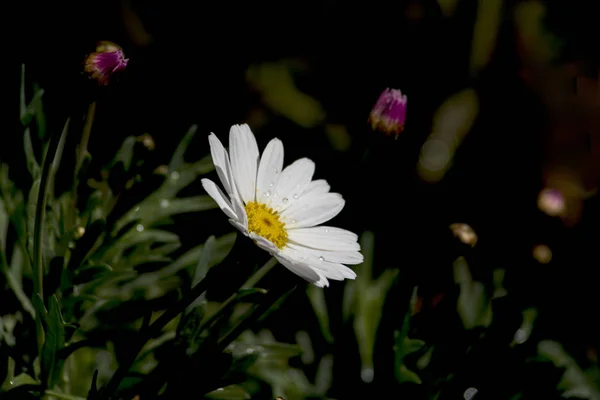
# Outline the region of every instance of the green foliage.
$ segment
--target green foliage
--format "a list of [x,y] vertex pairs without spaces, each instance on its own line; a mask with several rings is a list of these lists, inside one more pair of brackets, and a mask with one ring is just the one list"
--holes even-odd
[[[191,162],[183,158],[196,132],[195,125],[187,132],[167,165],[150,174],[145,168],[143,139],[128,136],[113,159],[102,168],[100,180],[87,178],[87,171],[93,156],[85,148],[93,120],[95,105],[90,106],[77,154],[70,190],[57,194],[55,187],[63,152],[74,150],[65,146],[66,136],[74,134],[67,123],[61,134],[47,134],[42,104],[43,89],[35,88],[31,100],[26,100],[25,73],[23,68],[21,99],[21,121],[23,125],[24,160],[32,183],[28,189],[16,184],[7,164],[0,164],[0,264],[3,278],[0,323],[0,393],[22,395],[28,392],[32,395],[66,399],[105,398],[117,392],[132,399],[139,392],[151,397],[161,393],[167,396],[177,391],[178,377],[164,370],[175,361],[185,369],[202,363],[222,366],[214,369],[214,379],[199,392],[213,399],[249,399],[247,391],[241,385],[258,359],[287,360],[300,354],[296,347],[278,343],[262,344],[248,342],[245,335],[237,344],[237,335],[244,332],[245,312],[263,301],[268,291],[254,285],[275,263],[270,262],[224,303],[208,302],[203,291],[220,275],[212,272],[216,265],[225,270],[236,237],[233,233],[218,237],[210,236],[203,245],[182,249],[179,236],[170,229],[174,215],[215,210],[216,203],[207,195],[181,197],[183,190],[214,169],[210,156]],[[260,357],[243,357],[237,353],[245,346],[244,352],[256,351]],[[189,285],[200,294],[191,298],[187,294]],[[41,158],[36,152],[37,147],[42,149]],[[267,311],[270,303],[259,310]]]

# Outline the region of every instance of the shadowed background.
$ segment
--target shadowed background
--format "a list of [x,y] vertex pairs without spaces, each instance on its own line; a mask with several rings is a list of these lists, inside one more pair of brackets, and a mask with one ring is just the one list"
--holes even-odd
[[[401,326],[414,285],[418,285],[425,307],[413,321],[414,336],[437,345],[436,380],[450,370],[453,378],[443,385],[441,398],[458,398],[468,387],[477,387],[481,398],[508,398],[508,386],[522,393],[535,393],[548,374],[525,368],[526,351],[505,351],[522,322],[521,310],[535,306],[539,313],[534,336],[561,342],[582,364],[596,364],[599,332],[594,315],[597,311],[598,221],[598,94],[581,98],[585,88],[597,87],[599,31],[587,2],[548,2],[543,26],[557,38],[551,62],[539,63],[518,28],[517,1],[503,1],[500,25],[485,67],[474,73],[470,66],[477,9],[476,1],[372,1],[368,2],[312,1],[295,4],[278,2],[166,2],[157,0],[61,3],[19,3],[18,63],[14,61],[4,94],[13,110],[7,124],[19,132],[17,93],[21,62],[27,63],[27,79],[44,87],[48,130],[60,130],[72,106],[72,97],[82,90],[81,62],[100,39],[119,43],[131,62],[118,81],[101,95],[89,148],[94,156],[92,171],[111,159],[125,136],[150,134],[156,146],[145,161],[154,168],[167,162],[176,145],[193,123],[199,130],[189,152],[200,158],[209,152],[206,136],[212,131],[224,142],[231,124],[247,122],[256,134],[261,149],[274,136],[284,141],[286,164],[302,156],[316,161],[316,178],[325,178],[346,200],[346,206],[334,224],[358,232],[375,232],[375,277],[385,269],[399,269],[399,276],[386,299],[375,351],[374,382],[362,382],[356,341],[349,323],[343,324],[339,311],[343,283],[334,282],[326,291],[335,343],[316,345],[315,352],[332,352],[335,356],[331,398],[386,397],[392,392],[426,399],[427,385],[399,384],[394,377],[393,331]],[[476,90],[478,113],[441,180],[429,181],[417,169],[438,108],[452,95],[468,87]],[[507,297],[494,301],[494,318],[484,341],[478,339],[484,328],[465,331],[455,312],[458,290],[453,279],[453,261],[460,256],[467,258],[473,277],[490,287],[493,269],[505,269]],[[401,89],[408,97],[407,127],[397,140],[371,130],[366,120],[378,96],[385,87]],[[296,292],[281,311],[269,316],[273,333],[281,342],[292,341],[299,328],[316,335],[319,329],[306,296]],[[538,193],[553,182],[555,169],[566,170],[587,195],[568,200],[576,211],[563,219],[548,216],[538,208]],[[185,215],[175,219],[175,230],[186,248],[202,242],[211,234],[224,234],[232,230],[218,209],[201,215]],[[453,223],[467,223],[477,232],[478,244],[474,249],[459,242],[448,227]],[[0,155],[4,161],[19,156],[20,136],[5,133]],[[552,249],[552,263],[540,263],[531,252],[540,243]],[[199,183],[191,192],[204,194]]]

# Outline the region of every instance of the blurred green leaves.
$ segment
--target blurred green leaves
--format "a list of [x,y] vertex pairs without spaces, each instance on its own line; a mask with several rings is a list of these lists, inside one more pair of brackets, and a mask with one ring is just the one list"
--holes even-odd
[[347,282],[344,294],[343,311],[344,318],[348,318],[352,315],[354,319],[354,328],[358,343],[362,366],[361,377],[369,383],[373,378],[374,369],[373,354],[379,324],[382,316],[383,308],[387,293],[391,288],[398,273],[397,269],[387,269],[376,279],[372,278],[375,242],[375,234],[369,231],[362,233],[360,240],[362,252],[364,256],[364,262],[355,268],[357,275],[356,280]]

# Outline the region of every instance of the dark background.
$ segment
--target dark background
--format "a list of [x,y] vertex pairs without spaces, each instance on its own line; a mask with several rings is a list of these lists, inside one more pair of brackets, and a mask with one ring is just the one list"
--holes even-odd
[[[572,225],[546,215],[537,208],[537,195],[544,185],[546,166],[559,160],[597,159],[593,143],[564,158],[552,132],[557,114],[564,121],[579,121],[582,115],[560,114],[565,108],[545,99],[553,97],[525,79],[513,22],[508,16],[501,26],[496,48],[486,70],[476,78],[469,75],[468,64],[477,1],[460,1],[452,18],[444,18],[435,1],[192,2],[154,0],[122,2],[19,2],[14,16],[18,22],[10,41],[18,46],[3,92],[9,113],[0,158],[10,161],[21,146],[17,96],[21,62],[27,63],[27,77],[45,89],[45,106],[50,130],[60,130],[78,95],[89,92],[80,71],[83,57],[94,49],[97,40],[111,40],[121,45],[130,61],[127,70],[112,87],[102,92],[90,145],[96,168],[112,158],[125,136],[149,133],[157,145],[148,162],[157,166],[165,162],[191,124],[197,124],[199,133],[187,157],[198,159],[209,152],[206,135],[213,131],[225,142],[230,125],[250,120],[256,108],[265,110],[259,93],[246,84],[245,71],[251,64],[293,58],[308,66],[294,77],[300,90],[317,99],[326,111],[326,122],[345,125],[352,138],[352,147],[341,153],[330,146],[322,125],[307,129],[266,110],[268,122],[255,131],[261,148],[275,135],[285,142],[286,164],[303,155],[317,162],[316,178],[325,178],[348,202],[335,224],[359,232],[369,229],[376,233],[376,269],[400,268],[400,278],[387,300],[376,352],[376,380],[370,385],[360,382],[358,355],[350,327],[334,321],[336,363],[332,398],[388,396],[392,389],[417,397],[428,389],[409,384],[397,388],[392,372],[391,332],[401,324],[413,286],[417,283],[426,297],[445,292],[444,302],[415,323],[416,336],[440,345],[439,371],[453,371],[454,377],[441,397],[458,398],[467,387],[476,386],[485,398],[505,398],[499,388],[510,385],[523,390],[540,385],[546,375],[523,372],[525,354],[504,351],[521,322],[519,310],[536,305],[540,314],[535,335],[560,341],[582,361],[590,348],[597,350],[600,333],[597,327],[598,196],[585,200],[582,213]],[[445,98],[466,86],[477,89],[481,109],[473,128],[455,155],[454,166],[438,184],[424,183],[415,172],[421,146],[429,134],[434,113]],[[495,304],[495,318],[487,341],[478,341],[478,332],[464,332],[454,312],[456,295],[451,262],[459,255],[467,255],[475,267],[475,278],[487,281],[493,268],[506,267],[509,296]],[[547,2],[547,28],[564,42],[555,65],[578,65],[578,74],[597,80],[599,27],[588,2]],[[400,88],[409,98],[407,126],[398,141],[371,132],[366,121],[376,99],[385,87]],[[231,228],[216,210],[213,219],[186,217],[176,221],[176,229],[187,246],[204,241],[208,235],[228,232]],[[280,338],[292,340],[295,330],[315,323],[307,302],[300,295],[287,306],[298,311],[275,314]],[[469,223],[480,239],[474,251],[458,243],[447,226],[454,222]],[[553,262],[542,266],[530,255],[533,245],[546,242],[553,250]],[[597,166],[578,169],[590,191],[598,185]],[[339,303],[342,284],[333,284],[326,294],[331,305]],[[550,77],[535,69],[538,84],[551,86]],[[577,134],[567,128],[563,142]],[[596,131],[588,129],[581,135],[595,137]],[[471,346],[476,349],[466,357],[464,348]],[[506,1],[505,11],[518,2]],[[569,80],[575,77],[559,75],[557,79]],[[363,158],[368,146],[372,157]]]

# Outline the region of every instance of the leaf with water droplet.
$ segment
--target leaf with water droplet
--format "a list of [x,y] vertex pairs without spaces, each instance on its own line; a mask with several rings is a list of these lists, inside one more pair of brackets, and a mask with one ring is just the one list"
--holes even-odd
[[217,400],[244,400],[252,398],[244,389],[237,385],[232,385],[224,388],[221,388],[206,394],[205,397],[210,399]]

